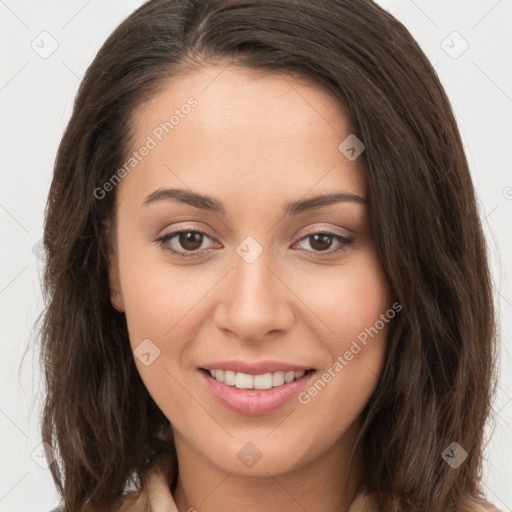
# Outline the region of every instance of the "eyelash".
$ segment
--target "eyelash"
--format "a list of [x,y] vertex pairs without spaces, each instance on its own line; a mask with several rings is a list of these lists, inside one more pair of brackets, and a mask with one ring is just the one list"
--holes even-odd
[[[156,240],[163,249],[170,252],[174,255],[180,258],[199,258],[198,254],[202,250],[198,250],[193,252],[180,252],[173,249],[165,244],[173,238],[184,233],[192,233],[201,234],[209,238],[211,238],[208,234],[200,230],[185,229],[166,234]],[[315,235],[323,235],[334,239],[343,244],[342,246],[337,249],[328,252],[324,251],[314,251],[303,249],[300,250],[303,252],[312,252],[319,255],[322,257],[325,255],[331,255],[339,252],[345,250],[345,246],[352,244],[354,239],[326,231],[317,231],[309,234],[301,238],[299,242],[314,236]]]

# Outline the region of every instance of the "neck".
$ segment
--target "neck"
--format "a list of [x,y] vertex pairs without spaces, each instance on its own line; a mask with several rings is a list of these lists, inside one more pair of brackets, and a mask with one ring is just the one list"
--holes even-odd
[[325,512],[347,512],[360,487],[362,475],[360,454],[356,454],[349,472],[349,461],[357,433],[358,425],[354,424],[339,441],[336,445],[307,464],[284,473],[255,476],[242,475],[224,470],[196,452],[179,433],[175,432],[175,439],[179,465],[179,475],[174,495],[175,502],[179,512],[214,512],[220,510],[224,512],[237,512],[241,510],[264,510],[268,512],[304,512],[304,510],[321,510]]

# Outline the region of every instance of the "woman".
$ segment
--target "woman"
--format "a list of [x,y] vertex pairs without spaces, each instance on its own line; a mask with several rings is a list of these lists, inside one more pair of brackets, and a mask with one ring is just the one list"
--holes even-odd
[[45,283],[49,305],[41,334],[47,393],[42,429],[43,440],[58,447],[62,468],[50,467],[66,511],[121,510],[250,511],[468,511],[497,510],[484,500],[480,486],[483,434],[494,386],[495,328],[488,262],[467,161],[450,105],[432,66],[404,26],[371,1],[289,1],[152,0],[131,15],[110,36],[87,71],[59,149],[48,203],[44,240],[48,255]]

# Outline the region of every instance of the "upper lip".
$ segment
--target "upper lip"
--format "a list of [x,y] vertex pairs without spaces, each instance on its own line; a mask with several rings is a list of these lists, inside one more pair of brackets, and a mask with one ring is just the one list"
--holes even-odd
[[264,361],[250,362],[238,360],[233,360],[229,361],[220,361],[206,364],[200,367],[207,370],[216,369],[238,372],[253,375],[257,375],[282,371],[286,372],[291,371],[299,372],[301,371],[312,370],[313,368],[301,365],[284,362],[274,361]]

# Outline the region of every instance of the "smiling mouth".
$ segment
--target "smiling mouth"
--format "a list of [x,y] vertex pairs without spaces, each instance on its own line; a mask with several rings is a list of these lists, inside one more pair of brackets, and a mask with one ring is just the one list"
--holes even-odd
[[255,375],[227,370],[215,369],[208,369],[200,368],[201,371],[211,378],[226,385],[239,389],[250,390],[266,390],[280,387],[284,385],[300,379],[306,375],[315,371],[314,369],[310,369],[303,371],[281,371],[271,372]]

